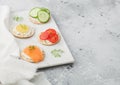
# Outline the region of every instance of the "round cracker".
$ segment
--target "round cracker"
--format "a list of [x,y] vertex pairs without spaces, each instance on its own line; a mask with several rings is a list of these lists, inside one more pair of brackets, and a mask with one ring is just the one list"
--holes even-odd
[[[20,58],[26,61],[31,63],[35,63],[31,58],[22,51],[20,55]],[[41,48],[40,50],[41,50],[44,58],[45,54],[43,50]],[[23,53],[26,55],[25,57],[23,54]],[[27,56],[29,57],[26,57]]]
[[14,32],[13,31],[14,28],[10,30],[11,32],[15,37],[23,39],[32,37],[35,33],[35,31],[32,27],[32,31],[30,35],[28,36],[19,35]]
[[[51,46],[57,44],[60,40],[61,39],[59,34],[58,33],[58,38],[59,38],[57,42],[55,43],[53,43],[47,40],[47,41],[51,43],[46,43],[48,42],[44,43],[46,40],[42,40],[38,37],[40,43],[47,46]],[[39,37],[41,34],[40,32]]]

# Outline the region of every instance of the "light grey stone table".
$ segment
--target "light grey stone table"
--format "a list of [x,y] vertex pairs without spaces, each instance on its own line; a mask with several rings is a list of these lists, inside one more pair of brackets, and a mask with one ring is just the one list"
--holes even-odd
[[62,33],[64,38],[72,53],[75,59],[75,63],[72,65],[67,65],[56,67],[39,70],[45,72],[48,78],[53,85],[120,85],[120,1],[118,0],[0,0],[0,4],[6,4],[10,6],[12,10],[12,11],[28,9],[35,6],[44,6],[48,7],[51,11],[52,14]]

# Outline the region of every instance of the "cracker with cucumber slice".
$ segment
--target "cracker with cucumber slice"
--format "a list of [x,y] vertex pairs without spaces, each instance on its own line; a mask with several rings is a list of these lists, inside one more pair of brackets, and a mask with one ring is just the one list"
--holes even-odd
[[31,10],[29,13],[30,18],[29,18],[32,23],[37,24],[42,24],[47,23],[50,19],[50,11],[46,8],[42,8],[36,7],[32,9]]

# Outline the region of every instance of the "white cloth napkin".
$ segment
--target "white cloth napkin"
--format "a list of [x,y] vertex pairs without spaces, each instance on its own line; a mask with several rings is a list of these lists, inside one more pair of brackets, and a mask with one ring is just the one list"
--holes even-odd
[[0,85],[51,85],[48,80],[44,77],[44,73],[41,73],[37,74],[36,72],[37,66],[32,63],[27,62],[19,59],[20,54],[19,51],[19,47],[16,42],[14,38],[10,32],[8,31],[9,27],[9,20],[10,10],[8,6],[0,6],[0,18],[1,16],[0,21],[0,81],[2,84]]

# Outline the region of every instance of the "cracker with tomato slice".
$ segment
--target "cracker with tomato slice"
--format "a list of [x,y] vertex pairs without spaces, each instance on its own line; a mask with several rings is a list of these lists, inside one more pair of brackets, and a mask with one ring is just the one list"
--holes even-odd
[[55,29],[51,28],[50,28],[46,30],[45,31],[40,33],[39,38],[40,43],[44,45],[50,46],[51,45],[57,44],[60,40],[60,36],[59,35],[56,31]]

